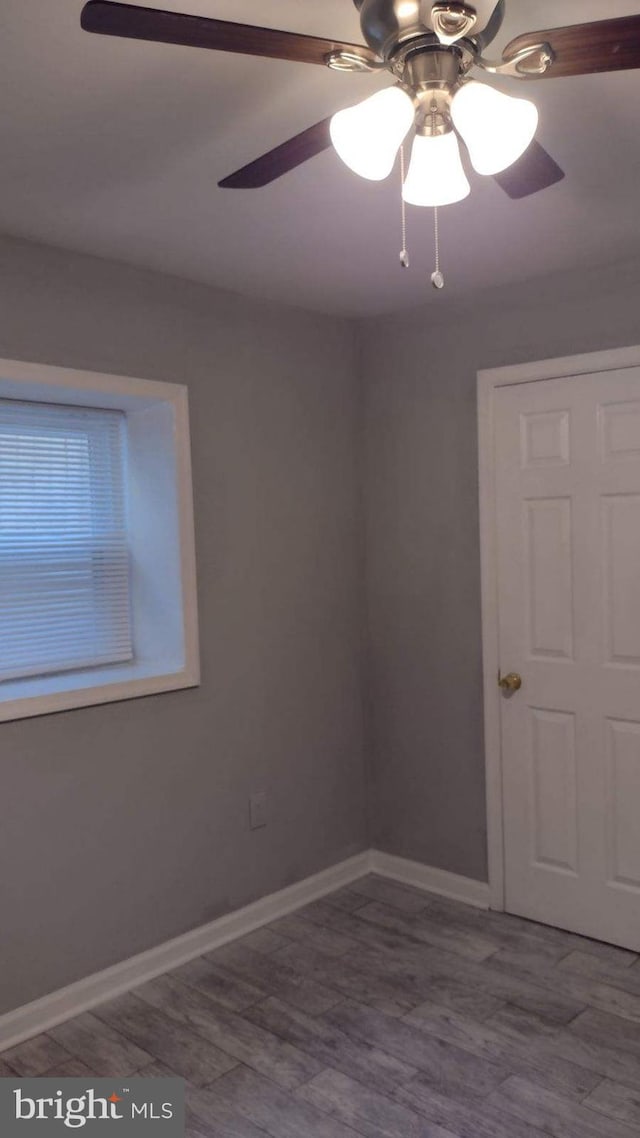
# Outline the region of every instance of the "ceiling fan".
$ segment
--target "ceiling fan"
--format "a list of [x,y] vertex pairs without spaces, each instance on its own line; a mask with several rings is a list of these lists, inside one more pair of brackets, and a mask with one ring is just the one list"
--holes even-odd
[[505,0],[475,0],[471,3],[435,0],[356,0],[365,46],[105,0],[87,0],[81,15],[82,29],[94,33],[328,66],[339,71],[376,72],[395,81],[363,102],[322,121],[240,169],[219,183],[223,188],[244,189],[264,186],[333,145],[349,167],[361,175],[379,181],[391,172],[399,149],[411,130],[415,132],[411,161],[403,192],[405,202],[433,207],[462,199],[470,189],[460,154],[459,137],[463,139],[476,172],[493,176],[511,198],[524,198],[561,180],[565,173],[534,138],[538,120],[536,107],[527,100],[508,96],[486,83],[469,78],[473,69],[522,81],[640,68],[640,14],[519,35],[507,45],[498,61],[487,59],[483,53],[498,33],[504,18]]

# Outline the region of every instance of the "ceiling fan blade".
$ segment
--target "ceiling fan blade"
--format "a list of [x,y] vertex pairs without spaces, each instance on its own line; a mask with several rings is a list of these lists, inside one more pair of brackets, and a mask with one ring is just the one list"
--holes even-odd
[[331,141],[329,130],[331,118],[327,118],[301,133],[237,171],[219,183],[220,188],[250,189],[263,187],[330,147]]
[[235,53],[324,65],[331,54],[342,51],[355,54],[369,62],[376,62],[376,56],[367,47],[298,34],[173,12],[141,7],[109,0],[89,0],[81,12],[81,26],[85,31],[113,36],[203,48]]
[[531,75],[532,78],[551,78],[631,69],[640,67],[640,15],[636,15],[523,34],[511,41],[503,51],[503,61],[508,62],[524,49],[540,44],[547,44],[552,48],[554,60],[543,75]]
[[497,183],[512,199],[520,199],[536,193],[562,180],[566,176],[555,161],[535,139],[522,156],[509,168],[494,176]]

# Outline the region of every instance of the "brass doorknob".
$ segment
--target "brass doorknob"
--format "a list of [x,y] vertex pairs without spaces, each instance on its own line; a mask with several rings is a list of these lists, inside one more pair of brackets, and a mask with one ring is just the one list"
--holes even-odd
[[498,682],[502,690],[506,692],[513,693],[519,690],[522,686],[522,679],[520,675],[514,672],[512,672],[503,677],[499,675]]

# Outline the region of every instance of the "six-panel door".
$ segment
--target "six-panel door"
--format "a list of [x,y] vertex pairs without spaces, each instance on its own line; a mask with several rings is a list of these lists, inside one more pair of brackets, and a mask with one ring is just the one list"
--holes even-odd
[[615,372],[520,384],[497,390],[495,446],[500,663],[502,672],[519,671],[524,684],[519,692],[501,697],[506,910],[635,949],[640,948],[640,368]]

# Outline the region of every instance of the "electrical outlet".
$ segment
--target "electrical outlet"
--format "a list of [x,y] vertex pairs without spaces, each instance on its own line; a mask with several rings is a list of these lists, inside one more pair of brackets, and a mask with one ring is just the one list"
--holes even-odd
[[249,800],[250,818],[250,828],[253,830],[267,826],[267,796],[265,791],[251,795]]

